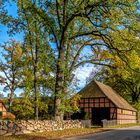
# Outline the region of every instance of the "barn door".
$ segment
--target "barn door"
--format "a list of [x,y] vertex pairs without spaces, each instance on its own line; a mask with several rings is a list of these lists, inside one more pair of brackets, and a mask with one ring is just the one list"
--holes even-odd
[[110,120],[110,108],[104,107],[102,108],[93,108],[92,111],[92,123],[95,125],[102,125],[102,122],[101,121],[105,119],[108,120]]

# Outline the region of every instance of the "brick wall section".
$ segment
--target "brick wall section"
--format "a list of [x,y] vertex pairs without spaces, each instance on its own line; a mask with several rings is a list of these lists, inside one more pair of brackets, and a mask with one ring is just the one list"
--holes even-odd
[[110,120],[117,120],[117,124],[124,124],[133,123],[137,123],[137,116],[135,111],[133,111],[122,109],[117,108],[108,98],[104,97],[97,97],[95,98],[81,98],[80,102],[79,103],[80,108],[84,108],[85,113],[86,112],[89,112],[90,114],[90,119],[92,119],[92,109],[96,108],[97,106],[97,108],[108,107],[110,108]]
[[82,124],[78,120],[74,120],[58,121],[46,120],[42,121],[28,120],[29,121],[21,120],[19,121],[14,121],[16,122],[8,121],[0,121],[0,135],[4,135],[6,136],[13,135],[17,135],[30,133],[35,132],[43,132],[57,130],[69,129],[78,128],[82,128]]
[[105,107],[109,107],[110,109],[110,119],[113,120],[111,119],[116,119],[117,115],[116,113],[117,113],[115,105],[107,98],[103,97],[98,97],[94,98],[81,98],[80,103],[79,101],[80,108],[84,108],[85,113],[86,112],[90,112],[90,118],[92,118],[92,108],[95,108],[98,107],[96,108],[101,107],[99,108]]
[[121,109],[117,109],[117,123],[120,124],[124,124],[133,123],[137,123],[136,112],[128,110]]

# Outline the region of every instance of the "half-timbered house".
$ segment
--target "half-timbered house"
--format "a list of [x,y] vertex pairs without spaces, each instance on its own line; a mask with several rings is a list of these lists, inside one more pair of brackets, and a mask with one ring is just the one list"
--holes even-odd
[[[89,116],[92,121],[93,124],[101,124],[101,121],[104,120],[117,120],[117,124],[136,123],[137,119],[137,110],[134,108],[124,99],[115,91],[110,87],[100,82],[96,81],[93,81],[90,83],[77,94],[79,94],[81,95],[81,99],[79,103],[81,110],[81,115],[82,117],[82,113],[87,113],[91,114]],[[80,114],[78,116],[80,119]]]

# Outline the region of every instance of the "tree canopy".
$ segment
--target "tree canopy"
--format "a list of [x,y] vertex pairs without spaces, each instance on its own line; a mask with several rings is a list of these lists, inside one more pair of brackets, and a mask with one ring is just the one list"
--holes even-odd
[[[116,0],[70,0],[57,0],[53,1],[47,0],[12,0],[17,5],[18,11],[18,16],[14,17],[8,14],[7,10],[1,7],[0,22],[5,25],[9,28],[9,33],[14,34],[18,32],[24,32],[24,40],[25,48],[31,48],[31,59],[32,65],[28,66],[33,70],[33,88],[33,92],[35,97],[36,119],[37,117],[38,104],[39,78],[39,73],[46,68],[47,65],[50,68],[47,74],[48,75],[51,71],[55,82],[53,90],[54,94],[54,116],[56,120],[63,119],[63,116],[66,109],[67,100],[66,100],[69,96],[69,88],[73,80],[74,71],[79,67],[85,64],[91,64],[103,66],[107,66],[113,69],[117,67],[118,73],[122,67],[126,66],[129,68],[128,60],[132,59],[138,59],[132,56],[137,52],[135,48],[137,44],[136,37],[139,29],[138,18],[137,19],[138,13],[137,8],[138,4],[138,0],[124,0],[120,1]],[[45,78],[46,80],[45,74],[43,74],[41,79]],[[133,54],[132,51],[129,55],[129,50],[133,50],[134,48]],[[43,60],[40,58],[45,57]],[[137,57],[137,53],[135,56]]]

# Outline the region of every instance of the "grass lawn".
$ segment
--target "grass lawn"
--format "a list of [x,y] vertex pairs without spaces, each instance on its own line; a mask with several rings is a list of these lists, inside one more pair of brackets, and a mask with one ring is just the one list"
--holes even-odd
[[41,140],[56,139],[66,137],[81,135],[87,134],[91,133],[104,131],[103,129],[99,128],[83,128],[79,129],[71,129],[63,130],[55,131],[47,132],[37,133],[33,133],[25,135],[14,136],[0,137],[0,140]]
[[110,129],[108,128],[123,128],[128,127],[137,126],[139,125],[140,127],[140,124],[122,124],[124,125],[111,126],[104,129],[100,127],[94,126],[91,127],[93,128],[88,128],[74,129],[70,129],[55,131],[47,132],[37,133],[33,133],[24,135],[14,136],[8,136],[6,137],[0,136],[0,140],[47,140],[54,139],[56,140],[60,138],[60,139],[64,137],[68,137],[87,134],[98,132],[100,132],[105,131]]
[[111,126],[105,127],[108,128],[123,128],[136,126],[140,126],[140,124],[120,124],[122,125]]

